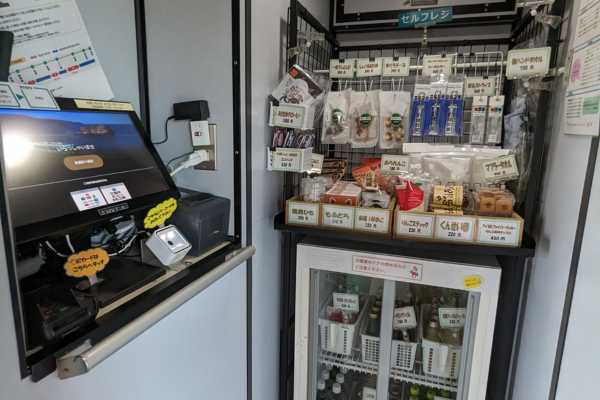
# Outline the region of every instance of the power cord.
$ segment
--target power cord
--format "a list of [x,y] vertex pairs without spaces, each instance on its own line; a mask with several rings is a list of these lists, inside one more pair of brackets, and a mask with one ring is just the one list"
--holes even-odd
[[165,138],[161,141],[155,142],[151,142],[155,145],[158,145],[163,144],[167,142],[169,138],[168,129],[168,122],[176,118],[174,117],[176,116],[172,115],[165,120],[164,127]]

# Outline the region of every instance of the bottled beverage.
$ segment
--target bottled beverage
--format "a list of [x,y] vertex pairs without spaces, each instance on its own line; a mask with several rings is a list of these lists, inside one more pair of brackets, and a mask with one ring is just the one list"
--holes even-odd
[[409,390],[409,400],[420,400],[420,390],[419,386],[416,385],[412,385]]
[[379,337],[380,331],[380,325],[379,318],[377,314],[372,313],[370,314],[369,315],[369,319],[367,329],[367,335],[377,337]]
[[426,394],[426,400],[435,400],[436,395],[437,395],[435,390],[433,389],[429,389]]
[[379,315],[381,312],[381,308],[375,305],[374,304],[371,308],[371,313]]
[[450,329],[442,329],[440,332],[440,339],[442,343],[449,345],[458,347],[462,346],[462,338],[461,329],[457,328],[452,328]]
[[440,390],[439,395],[441,397],[445,399],[451,399],[451,395],[449,391],[445,390]]
[[326,384],[324,380],[320,379],[319,380],[317,384],[317,394],[316,399],[319,400],[327,400]]
[[428,323],[427,327],[426,327],[424,336],[427,340],[435,342],[439,342],[441,341],[440,336],[440,329],[439,322],[435,319],[431,319]]
[[330,378],[330,374],[329,370],[325,369],[321,371],[321,380],[322,380],[327,384]]
[[342,390],[342,386],[338,383],[334,383],[332,387],[332,394],[333,392],[332,400],[349,400],[347,399],[346,399],[345,395]]

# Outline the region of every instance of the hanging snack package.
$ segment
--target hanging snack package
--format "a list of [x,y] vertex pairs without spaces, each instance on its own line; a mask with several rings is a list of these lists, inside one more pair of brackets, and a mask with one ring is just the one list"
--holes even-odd
[[483,144],[484,142],[486,125],[488,105],[488,96],[475,96],[473,100],[471,117],[471,121],[470,144]]
[[425,125],[424,134],[427,136],[439,136],[441,131],[441,119],[442,103],[444,100],[444,95],[437,91],[434,95],[425,100],[425,115],[424,119]]
[[462,136],[462,131],[463,119],[464,101],[460,95],[455,93],[446,96],[442,101],[442,115],[440,119],[441,122],[439,131],[443,133],[444,136]]
[[382,149],[400,148],[405,139],[406,129],[408,127],[407,120],[407,115],[410,103],[410,93],[397,91],[389,92],[383,91],[379,93],[380,115],[380,122],[379,126],[380,130],[379,143],[379,147]]
[[379,90],[374,91],[356,92],[351,92],[350,101],[350,112],[351,142],[353,148],[371,148],[376,146],[378,141],[378,128]]
[[430,89],[430,85],[427,83],[416,83],[412,103],[410,117],[410,136],[423,136],[423,133],[425,125],[425,118],[426,102]]
[[324,92],[318,82],[306,71],[298,65],[294,65],[282,79],[277,87],[270,95],[280,103],[306,105],[311,103],[317,99]]
[[327,96],[324,113],[322,135],[321,142],[324,144],[345,144],[350,142],[350,124],[348,118],[349,101],[351,90],[345,90],[338,92],[329,92]]
[[494,96],[489,99],[489,105],[486,130],[486,144],[495,145],[500,144],[502,139],[503,119],[503,113],[505,98],[504,96]]

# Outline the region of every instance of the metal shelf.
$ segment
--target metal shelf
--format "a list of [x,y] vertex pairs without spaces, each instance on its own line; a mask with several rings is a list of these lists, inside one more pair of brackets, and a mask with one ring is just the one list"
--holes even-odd
[[[446,390],[453,392],[457,392],[458,381],[439,377],[426,375],[421,372],[416,372],[421,370],[420,365],[417,363],[415,367],[415,372],[410,372],[392,368],[390,372],[390,377],[394,380],[421,385],[437,389]],[[373,364],[363,362],[359,352],[354,351],[352,355],[346,356],[321,350],[319,357],[319,362],[323,364],[340,368],[343,367],[356,372],[374,375],[378,375],[378,366]]]
[[[353,231],[341,231],[308,226],[295,226],[285,224],[285,215],[283,212],[275,216],[274,221],[274,228],[284,232],[300,234],[315,237],[351,241],[359,243],[366,243],[380,246],[383,251],[394,249],[398,250],[436,252],[445,253],[455,253],[467,255],[507,256],[512,257],[533,257],[535,253],[535,242],[530,236],[525,233],[522,247],[518,248],[513,248],[497,246],[491,246],[463,244],[459,244],[431,241],[423,241],[403,239],[395,239],[390,236],[366,234]],[[373,251],[378,250],[373,247]]]

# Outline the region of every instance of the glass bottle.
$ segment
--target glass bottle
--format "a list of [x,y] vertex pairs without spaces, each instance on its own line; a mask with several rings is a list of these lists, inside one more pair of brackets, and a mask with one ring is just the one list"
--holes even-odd
[[380,331],[380,327],[379,318],[377,314],[372,313],[370,314],[369,315],[369,319],[367,329],[367,335],[375,337],[379,337]]
[[326,390],[326,384],[324,380],[320,379],[319,380],[317,384],[317,392],[316,399],[319,400],[328,400],[328,398]]
[[412,385],[409,390],[409,395],[408,400],[420,400],[420,390],[419,386],[415,385]]

